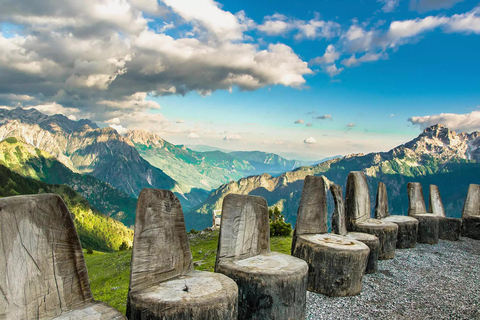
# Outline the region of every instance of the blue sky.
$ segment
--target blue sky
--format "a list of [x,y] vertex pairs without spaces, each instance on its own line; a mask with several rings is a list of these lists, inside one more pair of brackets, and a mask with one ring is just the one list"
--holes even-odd
[[[480,2],[461,0],[284,1],[140,0],[108,0],[86,1],[84,7],[67,0],[61,5],[52,0],[39,7],[26,0],[17,5],[5,5],[0,17],[0,105],[11,108],[15,106],[36,107],[45,113],[62,113],[74,119],[88,117],[105,126],[109,125],[121,132],[137,128],[149,130],[176,144],[204,144],[232,150],[261,150],[313,159],[340,154],[388,150],[415,137],[428,125],[441,123],[456,131],[480,131],[480,64],[477,59],[480,48]],[[48,43],[58,50],[45,49]]]

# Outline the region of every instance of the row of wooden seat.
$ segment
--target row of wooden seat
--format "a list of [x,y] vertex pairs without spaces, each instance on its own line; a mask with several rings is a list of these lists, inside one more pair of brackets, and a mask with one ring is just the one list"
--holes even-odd
[[[388,218],[386,191],[381,184],[377,195],[376,215],[383,220],[370,219],[370,206],[365,176],[358,172],[352,172],[348,177],[345,203],[339,186],[330,186],[335,202],[335,210],[332,220],[332,234],[328,232],[327,223],[326,186],[324,178],[310,176],[305,179],[292,245],[292,256],[270,251],[268,205],[262,197],[230,194],[224,198],[215,273],[194,271],[180,200],[168,190],[144,189],[138,198],[127,307],[127,319],[303,319],[305,315],[307,289],[333,296],[357,294],[360,290],[364,271],[375,272],[378,259],[391,258],[391,246],[411,246],[412,239],[403,239],[402,232],[412,238],[411,231],[403,231],[395,218]],[[60,196],[48,194],[10,197],[0,200],[0,319],[126,319],[122,314],[105,304],[94,301],[91,293],[83,254],[71,215]],[[479,185],[472,185],[465,203],[463,221],[472,221],[464,230],[468,236],[477,234],[480,224]],[[418,186],[409,184],[410,208],[418,203]],[[416,210],[411,210],[411,215],[427,214]]]
[[332,233],[328,233],[327,222],[327,179],[323,176],[307,176],[304,183],[292,245],[292,255],[309,262],[308,290],[331,296],[347,296],[360,294],[364,273],[375,273],[378,265],[377,260],[390,259],[395,258],[395,250],[415,247],[417,242],[435,244],[440,239],[458,241],[460,234],[480,240],[480,185],[470,185],[461,219],[446,217],[438,188],[435,184],[430,186],[430,212],[427,212],[421,185],[417,183],[409,183],[407,187],[409,202],[408,216],[389,214],[386,186],[381,181],[378,185],[374,218],[370,217],[370,199],[366,176],[361,172],[351,172],[347,178],[346,195],[344,202],[341,186],[331,184],[330,188],[335,204],[335,210],[332,216]]

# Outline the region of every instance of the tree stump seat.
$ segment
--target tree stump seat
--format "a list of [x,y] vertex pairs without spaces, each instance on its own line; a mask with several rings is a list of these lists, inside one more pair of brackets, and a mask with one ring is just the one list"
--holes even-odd
[[308,290],[330,296],[351,296],[360,294],[362,287],[363,276],[365,272],[369,250],[368,246],[363,243],[344,236],[332,234],[306,234],[297,236],[296,245],[294,249],[294,255],[309,262]]
[[375,211],[375,218],[385,221],[389,222],[394,223],[398,226],[398,230],[396,246],[397,249],[414,248],[417,242],[418,224],[419,224],[418,220],[412,217],[405,216],[401,215],[390,215],[388,202],[388,198],[386,186],[382,181],[378,183]]
[[462,218],[462,236],[471,238],[473,239],[480,240],[480,216],[470,216]]
[[[328,233],[327,220],[328,215],[326,193],[327,185],[324,177],[312,176],[306,176],[298,212],[291,252],[295,256],[304,260],[308,263],[308,290],[330,296],[350,296],[360,294],[369,252],[369,248],[361,242],[350,239],[342,235]],[[336,210],[332,218],[333,231],[342,224],[342,232],[346,234],[344,218],[343,213]]]
[[460,239],[462,223],[461,219],[447,217],[440,194],[439,189],[436,185],[430,185],[429,212],[434,214],[439,217],[439,239],[445,240],[456,241]]
[[417,240],[418,229],[419,221],[413,217],[398,215],[391,215],[381,220],[394,223],[398,226],[398,231],[396,247],[398,249],[414,248],[416,246]]
[[366,233],[358,232],[348,232],[346,235],[347,238],[354,240],[359,241],[367,245],[370,250],[365,271],[368,274],[377,272],[378,268],[378,263],[380,243],[378,237],[374,235]]
[[393,223],[376,219],[370,217],[371,206],[368,186],[365,174],[360,171],[353,171],[348,174],[345,201],[345,213],[348,231],[369,233],[379,237],[379,260],[392,259],[395,257],[395,251],[398,232],[398,226]]
[[223,275],[209,272],[194,271],[192,259],[181,205],[178,199],[171,191],[155,189],[143,189],[138,198],[128,297],[127,302],[127,317],[131,320],[187,320],[191,319],[232,320],[237,319],[237,310],[238,288],[233,280]]
[[234,280],[238,286],[238,319],[305,319],[307,279],[308,266],[305,261],[291,256],[270,251],[270,238],[268,206],[264,198],[256,196],[229,194],[223,199],[221,225],[216,260],[215,271],[223,274]]
[[102,320],[113,319],[127,319],[120,312],[105,304],[94,300],[90,288],[86,266],[79,238],[70,212],[64,202],[58,195],[50,194],[38,194],[0,198],[0,319],[98,319]]
[[461,235],[462,229],[462,220],[457,218],[447,217],[439,217],[439,239],[446,240],[455,241],[459,240]]
[[470,184],[469,186],[462,213],[462,235],[473,239],[480,240],[480,185],[476,184]]
[[419,223],[418,228],[417,241],[418,243],[437,244],[439,239],[439,222],[440,218],[436,215],[430,213],[426,213],[420,214],[410,214],[410,216],[418,220]]
[[202,319],[227,319],[232,317],[232,310],[236,310],[237,306],[237,286],[235,282],[221,274],[209,272],[197,271],[193,271],[187,274],[182,275],[148,288],[130,293],[130,305],[129,314],[131,319],[191,319],[190,315],[195,315],[195,318]]
[[361,220],[352,225],[352,231],[356,232],[367,233],[376,236],[379,240],[379,254],[378,259],[381,260],[392,259],[395,257],[395,253],[398,230],[398,226],[394,223],[386,221],[370,218],[366,218],[368,219]]
[[427,213],[427,211],[425,203],[421,184],[416,182],[409,182],[407,188],[409,203],[408,216],[415,218],[419,221],[417,237],[417,242],[420,243],[434,244],[438,243],[439,235],[439,217],[437,214]]

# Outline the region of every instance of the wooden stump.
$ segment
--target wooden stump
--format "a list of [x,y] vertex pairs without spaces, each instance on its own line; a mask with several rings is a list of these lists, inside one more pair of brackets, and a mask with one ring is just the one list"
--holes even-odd
[[459,240],[461,234],[462,226],[462,221],[461,219],[446,217],[439,217],[439,239],[446,240],[455,241]]
[[418,227],[419,223],[417,219],[407,216],[395,215],[391,215],[381,220],[394,223],[398,226],[398,232],[396,246],[397,249],[413,248],[416,246],[417,240]]
[[379,240],[379,260],[393,259],[395,256],[395,251],[397,239],[398,230],[398,226],[396,224],[376,219],[367,219],[356,223],[353,227],[353,231],[360,232],[368,233],[377,236]]
[[222,216],[215,271],[223,274],[233,279],[238,284],[238,319],[304,319],[306,306],[306,291],[308,266],[305,261],[291,256],[270,251],[268,207],[265,199],[260,197],[230,194],[223,199]]
[[303,261],[294,257],[274,252],[267,253],[240,260],[221,260],[216,267],[216,272],[224,274],[231,278],[237,283],[239,292],[238,315],[238,319],[305,319],[305,313],[308,265]]
[[315,234],[313,235],[304,235],[298,236],[296,246],[293,255],[304,260],[309,262],[308,279],[307,290],[330,296],[350,296],[360,294],[362,287],[362,281],[368,259],[369,249],[365,244],[346,237],[332,234]]
[[366,178],[363,172],[354,171],[349,173],[347,180],[346,196],[345,203],[345,209],[348,231],[363,232],[372,234],[378,237],[380,242],[379,257],[380,260],[395,258],[395,248],[397,239],[398,227],[396,224],[376,219],[370,219],[370,197]]
[[127,316],[129,320],[200,319],[237,319],[237,308],[238,290],[234,281],[223,275],[206,272],[193,271],[192,257],[189,246],[182,208],[178,199],[173,193],[167,190],[149,189],[143,189],[140,194],[137,205],[135,229],[130,278],[130,284],[127,305]]
[[467,195],[464,205],[462,215],[462,234],[463,236],[475,239],[480,240],[480,185],[476,184],[470,184]]
[[462,219],[462,236],[471,238],[473,239],[480,240],[480,216],[468,216],[463,218]]
[[430,214],[424,213],[426,214],[418,214],[410,215],[419,221],[417,238],[417,242],[420,243],[434,244],[438,243],[439,235],[439,222],[440,218],[436,215]]
[[90,289],[87,271],[81,246],[71,214],[63,201],[58,195],[46,194],[0,198],[0,319],[126,319],[121,313],[103,303],[94,301]]
[[176,320],[199,319],[213,319],[217,320],[226,319],[237,319],[237,301],[238,293],[237,286],[234,281],[221,274],[209,272],[194,271],[186,275],[179,276],[146,289],[130,293],[127,308],[127,315],[130,320],[142,320],[167,319]]
[[379,251],[380,245],[379,239],[375,236],[367,233],[353,232],[349,232],[346,236],[351,239],[361,242],[368,246],[370,250],[365,271],[368,274],[377,272],[378,268]]

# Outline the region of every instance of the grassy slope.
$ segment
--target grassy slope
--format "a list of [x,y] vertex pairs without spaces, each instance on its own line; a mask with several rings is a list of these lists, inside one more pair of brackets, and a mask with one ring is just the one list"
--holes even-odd
[[104,214],[122,222],[129,226],[134,224],[136,204],[136,199],[129,196],[105,182],[99,180],[91,176],[75,173],[65,166],[54,157],[48,153],[31,145],[19,138],[11,137],[0,142],[0,164],[8,168],[12,171],[26,177],[42,181],[49,184],[64,184],[73,188],[84,197],[85,197],[90,204]]
[[74,216],[74,222],[83,247],[85,248],[89,247],[96,250],[107,251],[117,250],[124,241],[130,245],[133,240],[133,230],[126,227],[120,222],[103,215],[94,208],[79,194],[69,187],[64,185],[50,185],[40,181],[24,177],[11,171],[7,168],[0,164],[0,197],[14,196],[24,194],[54,193],[61,196],[64,200],[67,206]]
[[[95,299],[105,302],[110,305],[125,313],[126,309],[126,299],[128,291],[131,254],[131,250],[121,252],[109,253],[94,252],[93,254],[85,254],[85,259],[87,264],[91,288]],[[215,262],[218,239],[218,231],[212,231],[190,236],[190,247],[193,257],[194,265],[196,270],[209,271],[213,271]],[[290,250],[292,237],[271,237],[271,250],[287,254],[290,254]]]

